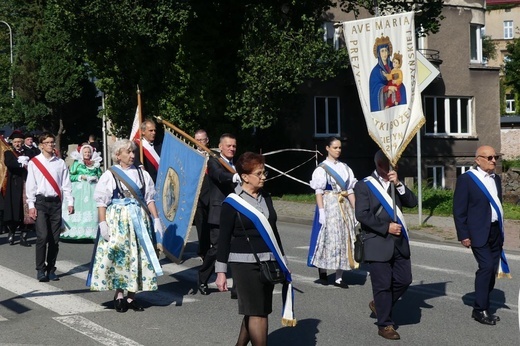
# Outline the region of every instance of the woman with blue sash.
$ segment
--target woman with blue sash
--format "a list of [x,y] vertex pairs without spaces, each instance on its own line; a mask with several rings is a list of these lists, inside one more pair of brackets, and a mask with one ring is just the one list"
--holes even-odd
[[[114,144],[112,157],[116,165],[112,167],[101,176],[94,192],[94,198],[98,207],[99,231],[88,284],[93,291],[115,290],[114,306],[117,312],[125,312],[129,309],[136,311],[144,311],[143,307],[134,299],[137,291],[152,291],[158,289],[157,277],[163,274],[154,248],[152,232],[155,228],[156,238],[161,238],[163,230],[154,201],[155,191],[153,180],[146,171],[133,165],[135,144],[127,139],[122,139]],[[149,213],[154,217],[153,226]],[[127,298],[123,295],[127,291]]]
[[[267,175],[264,164],[266,159],[260,154],[245,152],[235,164],[236,170],[242,181],[242,185],[236,187],[236,194],[230,194],[223,203],[220,218],[220,232],[218,242],[217,260],[215,270],[217,274],[216,285],[220,291],[228,291],[226,274],[228,262],[232,272],[238,299],[238,311],[240,315],[244,315],[236,345],[245,346],[250,342],[259,346],[267,344],[268,324],[268,315],[272,312],[273,284],[261,281],[260,267],[253,253],[256,253],[260,261],[277,261],[285,264],[284,254],[276,224],[277,217],[270,195],[262,190]],[[273,246],[272,241],[267,241],[262,237],[267,233],[272,234],[275,241],[274,248],[278,248],[273,252],[269,245]],[[263,224],[254,221],[250,214],[260,214],[260,219],[264,220]],[[295,323],[293,319],[289,317],[290,323]],[[287,266],[281,265],[282,270]],[[235,203],[237,200],[242,203]],[[271,229],[266,232],[266,228]]]
[[328,137],[326,147],[327,157],[314,171],[309,185],[315,190],[316,202],[316,210],[311,235],[308,259],[308,266],[318,267],[320,284],[328,285],[327,269],[336,271],[334,285],[343,288],[349,288],[342,278],[343,271],[356,269],[360,266],[354,259],[355,228],[357,223],[354,212],[355,199],[353,189],[357,181],[350,167],[346,164],[338,160],[341,154],[342,146],[341,141],[335,137]]

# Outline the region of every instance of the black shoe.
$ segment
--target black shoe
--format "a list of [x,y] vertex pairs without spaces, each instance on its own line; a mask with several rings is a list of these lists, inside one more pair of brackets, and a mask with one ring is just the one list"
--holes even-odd
[[199,292],[203,295],[208,295],[209,293],[209,289],[207,284],[200,284],[198,287]]
[[39,282],[47,282],[49,281],[49,277],[46,275],[45,271],[41,270],[38,270],[37,273],[37,278]]
[[57,267],[55,267],[50,270],[48,270],[47,275],[49,280],[52,281],[58,281],[60,280],[56,273],[55,274],[56,268]]
[[137,302],[134,298],[130,303],[127,299],[126,304],[129,310],[130,309],[131,309],[135,311],[144,311],[144,308],[139,304]]
[[8,241],[10,245],[14,245],[14,234],[11,232],[10,232],[8,237]]
[[128,309],[127,304],[125,299],[121,298],[122,299],[114,299],[114,307],[117,312],[123,313],[127,311]]
[[472,318],[473,318],[480,323],[488,325],[496,325],[497,320],[492,317],[493,316],[489,314],[487,310],[481,310],[483,311],[476,310],[474,309],[472,313]]
[[30,245],[27,240],[27,235],[25,234],[20,237],[20,245],[24,247],[31,247],[31,243]]
[[349,288],[348,284],[344,283],[343,280],[337,280],[334,282],[334,286],[342,288],[347,289]]

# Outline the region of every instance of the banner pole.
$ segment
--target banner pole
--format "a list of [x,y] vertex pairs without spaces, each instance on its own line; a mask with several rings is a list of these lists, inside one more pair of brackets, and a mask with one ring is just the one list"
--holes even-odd
[[143,163],[144,157],[142,141],[143,139],[143,134],[141,130],[141,125],[143,121],[142,116],[142,115],[141,92],[138,85],[137,86],[137,98],[138,102],[139,122],[138,127],[139,135],[139,146],[140,162]]
[[[395,191],[396,189],[395,185],[392,181],[391,183],[392,187],[391,190],[391,196],[393,204],[393,212],[394,210],[393,217],[393,222],[397,222],[396,203]],[[390,171],[394,170],[393,166],[390,163],[389,167],[389,171]]]
[[210,149],[205,146],[197,141],[192,137],[182,130],[169,122],[163,119],[159,116],[156,116],[157,122],[165,125],[181,135],[191,142],[205,151],[212,157],[216,159],[231,173],[237,173],[220,155],[218,155]]

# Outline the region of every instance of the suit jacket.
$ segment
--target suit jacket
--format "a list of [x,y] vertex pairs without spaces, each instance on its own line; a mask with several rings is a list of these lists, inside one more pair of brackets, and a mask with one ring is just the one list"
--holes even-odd
[[216,225],[220,225],[220,217],[222,202],[228,194],[234,192],[235,185],[232,181],[234,174],[229,172],[216,158],[210,157],[208,161],[209,201],[209,206],[208,223]]
[[[364,181],[358,181],[354,189],[356,199],[355,206],[355,212],[356,218],[361,224],[364,234],[364,261],[384,262],[389,261],[393,256],[396,248],[404,258],[410,258],[410,253],[409,242],[402,236],[395,236],[388,233],[388,227],[393,220],[384,208],[378,213],[381,204]],[[417,198],[410,189],[405,186],[405,193],[401,196],[397,190],[395,193],[397,207],[402,208],[402,206],[413,207],[417,205]],[[390,185],[389,194],[394,185]],[[371,175],[377,179],[377,176]]]
[[[468,174],[463,174],[458,177],[454,194],[453,209],[454,220],[459,241],[470,238],[472,247],[480,247],[486,244],[489,237],[492,213],[489,201],[482,191]],[[496,173],[494,178],[499,198],[502,203],[502,194],[501,179]],[[501,239],[502,245],[504,240],[501,235]]]
[[[134,160],[134,164],[137,168],[138,167],[142,165],[146,171],[150,174],[155,185],[157,177],[158,170],[157,172],[157,170],[154,166],[147,158],[145,154],[143,152],[143,158],[144,162],[142,163],[141,164],[140,157],[140,151],[139,146],[140,145],[136,144],[137,148],[134,152],[135,159]],[[154,142],[153,148],[157,153],[160,157],[161,155],[162,143]]]

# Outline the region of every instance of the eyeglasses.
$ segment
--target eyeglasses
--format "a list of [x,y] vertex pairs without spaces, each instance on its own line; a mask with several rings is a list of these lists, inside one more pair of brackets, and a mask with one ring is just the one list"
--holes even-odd
[[46,141],[42,142],[42,144],[49,145],[54,145],[57,144],[53,141],[48,142],[50,141],[44,142]]
[[259,178],[259,180],[262,176],[266,178],[267,178],[269,172],[268,171],[264,171],[262,172],[254,173],[250,173],[248,174],[253,175]]
[[196,139],[197,143],[198,142],[204,143],[208,141],[208,138],[203,138],[201,139]]
[[478,155],[478,157],[481,157],[487,159],[488,161],[492,161],[494,158],[496,162],[500,157],[499,155],[489,156]]

